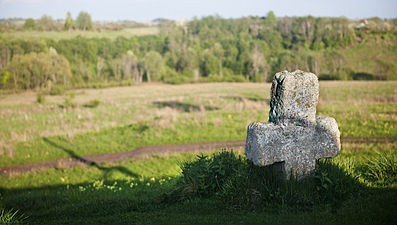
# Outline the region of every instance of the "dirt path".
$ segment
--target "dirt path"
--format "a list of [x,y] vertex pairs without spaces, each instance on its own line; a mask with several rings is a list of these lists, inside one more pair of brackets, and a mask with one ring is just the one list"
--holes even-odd
[[[186,144],[174,145],[152,146],[143,147],[133,150],[124,152],[112,153],[84,156],[78,156],[74,157],[35,163],[24,164],[0,167],[0,176],[8,175],[12,175],[49,168],[67,168],[75,166],[88,165],[97,165],[104,162],[114,162],[129,159],[133,159],[157,155],[162,155],[186,153],[195,153],[207,151],[215,151],[225,149],[242,149],[245,145],[245,140],[239,141],[230,141],[218,142],[202,143]],[[340,141],[344,144],[378,144],[397,143],[397,137],[342,137]]]

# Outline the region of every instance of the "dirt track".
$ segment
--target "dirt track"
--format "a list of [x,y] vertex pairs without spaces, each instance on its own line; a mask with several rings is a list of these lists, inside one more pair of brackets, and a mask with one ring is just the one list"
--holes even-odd
[[[65,168],[84,165],[97,165],[104,162],[114,162],[123,160],[156,155],[163,155],[183,153],[196,153],[206,151],[213,151],[225,149],[239,149],[244,148],[245,140],[239,141],[228,141],[220,142],[202,143],[186,144],[174,145],[152,146],[142,147],[134,150],[123,152],[102,154],[86,156],[79,156],[68,158],[35,163],[16,165],[0,167],[0,176],[9,175],[13,175],[30,171],[34,171],[49,168]],[[397,137],[371,137],[367,138],[363,137],[342,137],[341,140],[342,144],[378,144],[397,143]]]

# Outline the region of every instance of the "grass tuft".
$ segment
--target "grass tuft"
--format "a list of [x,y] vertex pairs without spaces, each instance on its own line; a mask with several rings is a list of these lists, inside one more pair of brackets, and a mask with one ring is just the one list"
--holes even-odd
[[0,212],[0,224],[5,225],[10,225],[25,224],[27,217],[23,214],[22,214],[18,212],[20,211],[11,209],[9,210],[1,209]]
[[101,102],[97,99],[94,99],[88,102],[89,103],[82,105],[85,107],[90,108],[94,108],[98,107]]
[[43,94],[39,93],[38,93],[36,98],[36,102],[40,104],[46,103],[45,102],[45,96]]
[[262,167],[255,166],[244,158],[232,152],[225,151],[215,154],[211,157],[200,155],[197,160],[185,163],[181,166],[182,172],[182,176],[175,189],[170,195],[170,199],[175,199],[180,201],[211,197],[215,196],[227,206],[234,208],[242,209],[261,210],[267,208],[278,209],[282,209],[286,208],[303,210],[310,209],[318,205],[328,205],[332,207],[339,207],[343,201],[354,195],[361,186],[357,179],[334,163],[326,160],[320,162],[315,174],[311,175],[299,180],[293,179],[286,181],[282,179],[278,173],[272,166]]
[[368,162],[360,168],[362,172],[362,177],[376,186],[387,186],[393,184],[397,184],[397,155],[390,151],[384,152],[376,152],[376,157],[372,157],[366,161]]

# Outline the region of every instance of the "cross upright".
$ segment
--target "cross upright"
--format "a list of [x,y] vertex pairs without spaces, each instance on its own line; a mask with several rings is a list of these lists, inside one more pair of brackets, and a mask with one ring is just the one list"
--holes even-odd
[[315,169],[316,159],[334,157],[338,155],[340,151],[340,134],[336,120],[330,117],[316,116],[316,109],[319,93],[319,86],[317,77],[315,74],[297,70],[291,73],[287,71],[280,72],[276,74],[272,82],[269,119],[269,123],[261,122],[254,122],[248,126],[245,152],[247,159],[252,161],[255,165],[262,166],[271,165],[277,163],[285,179],[290,179],[291,176],[298,178],[310,173]]

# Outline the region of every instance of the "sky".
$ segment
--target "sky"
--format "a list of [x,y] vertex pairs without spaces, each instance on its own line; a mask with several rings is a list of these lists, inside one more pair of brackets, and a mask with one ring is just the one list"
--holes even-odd
[[182,19],[187,20],[197,17],[212,15],[218,15],[224,18],[237,18],[247,16],[265,16],[269,11],[273,11],[277,17],[290,16],[305,16],[309,15],[327,17],[346,17],[352,19],[359,19],[372,17],[389,18],[397,18],[397,0],[283,0],[172,0],[0,0],[0,18],[31,18],[38,19],[44,14],[51,16],[56,19],[65,19],[68,10],[75,19],[80,11],[85,11],[91,14],[93,20],[106,20],[110,21],[123,20],[148,21],[158,18],[174,19]]

